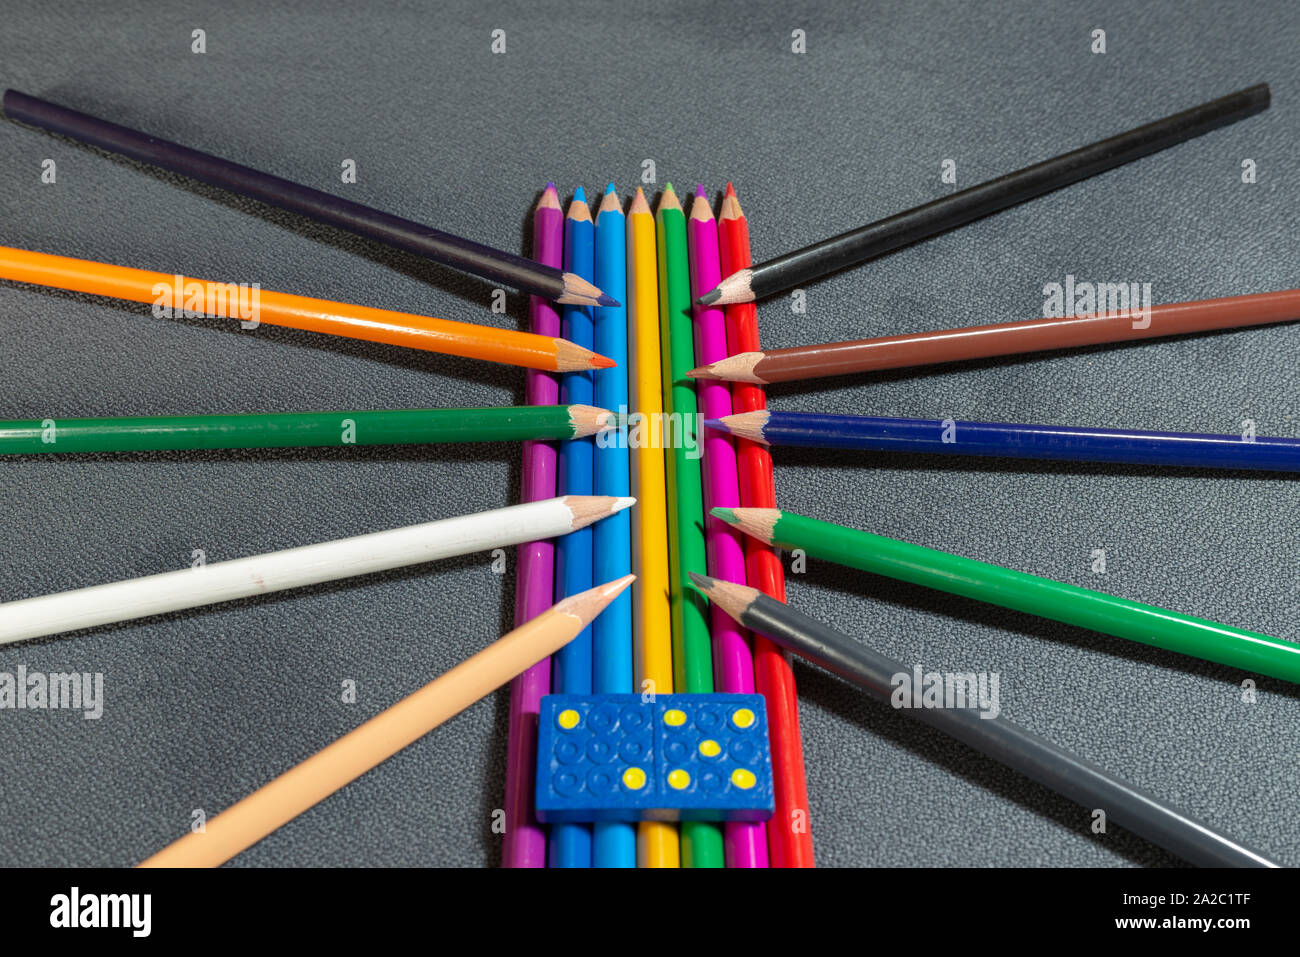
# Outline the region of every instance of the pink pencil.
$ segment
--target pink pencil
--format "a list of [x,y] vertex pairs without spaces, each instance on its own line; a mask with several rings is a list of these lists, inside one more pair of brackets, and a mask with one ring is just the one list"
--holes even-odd
[[[511,681],[505,804],[506,818],[502,863],[504,867],[546,867],[546,830],[534,819],[533,800],[540,698],[550,691],[551,662],[548,657]],[[515,625],[520,625],[549,608],[554,603],[554,544],[547,540],[521,544],[517,550]],[[533,222],[533,254],[538,262],[558,268],[562,267],[563,213],[554,184],[549,182],[535,210]],[[550,499],[556,494],[557,449],[553,443],[526,440],[523,444],[522,502]],[[558,405],[559,387],[556,375],[528,369],[526,383],[526,402],[531,405]],[[550,301],[530,295],[530,324],[532,333],[559,337],[561,324],[558,311]]]
[[[713,507],[739,507],[739,482],[736,452],[732,439],[716,430],[704,430],[702,459],[707,563],[710,574],[727,582],[746,583],[745,558],[740,534],[732,527],[708,514]],[[711,606],[711,626],[716,692],[755,693],[752,649],[748,635],[724,611]],[[703,186],[699,186],[690,211],[687,230],[692,300],[713,289],[722,280],[717,225]],[[730,822],[724,826],[724,846],[728,867],[768,867],[769,861],[765,823]],[[718,361],[728,355],[724,311],[720,307],[693,305],[696,364]],[[730,386],[724,381],[695,380],[700,411],[707,420],[732,413]]]

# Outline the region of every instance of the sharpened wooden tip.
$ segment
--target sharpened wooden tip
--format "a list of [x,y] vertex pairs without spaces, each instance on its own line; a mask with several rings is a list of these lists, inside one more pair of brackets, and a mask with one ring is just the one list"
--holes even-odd
[[671,183],[665,185],[665,187],[660,199],[657,210],[660,213],[671,210],[682,210],[680,202],[673,188]]
[[774,528],[781,515],[780,509],[758,508],[719,508],[709,510],[712,516],[738,528],[743,532],[767,544],[772,544],[774,536]]
[[597,220],[602,213],[622,213],[622,204],[617,192],[607,192],[602,199],[597,215]]
[[570,616],[578,620],[584,627],[592,621],[635,580],[636,576],[631,574],[561,600],[551,608],[553,612]]
[[536,209],[552,209],[561,210],[561,206],[557,191],[553,183],[548,183],[539,200]]
[[767,380],[756,374],[755,368],[766,355],[761,352],[748,352],[738,354],[688,371],[687,377],[704,380],[720,380],[746,382],[761,385],[768,384]]
[[569,495],[562,498],[573,515],[571,530],[577,530],[625,509],[636,503],[636,499],[632,497],[602,496]]
[[726,278],[714,289],[695,300],[702,305],[725,305],[741,302],[752,302],[754,298],[751,287],[753,271],[750,267],[737,272]]
[[646,214],[651,214],[651,210],[647,200],[642,189],[638,187],[629,208],[629,215]]
[[617,416],[609,410],[593,406],[577,404],[569,406],[569,420],[573,427],[575,438],[588,436],[615,428],[618,424]]
[[744,219],[745,216],[737,197],[732,184],[728,182],[727,191],[724,197],[721,209],[720,219],[729,221]]
[[614,368],[617,364],[615,361],[564,339],[557,338],[553,340],[556,346],[556,371],[563,373],[568,372],[587,371],[594,369]]
[[733,414],[716,420],[707,420],[705,425],[715,425],[734,436],[762,444],[767,445],[763,430],[770,418],[770,412],[766,410],[756,410],[750,412]]
[[693,221],[710,221],[714,219],[714,216],[711,205],[701,186],[691,204],[689,218]]
[[[605,294],[596,286],[575,274],[566,272],[563,276],[564,294],[556,300],[558,303],[588,306],[615,306],[619,305],[618,301]],[[589,210],[586,221],[590,221]]]
[[690,571],[689,575],[692,582],[710,601],[739,623],[743,614],[756,599],[760,593],[757,589]]

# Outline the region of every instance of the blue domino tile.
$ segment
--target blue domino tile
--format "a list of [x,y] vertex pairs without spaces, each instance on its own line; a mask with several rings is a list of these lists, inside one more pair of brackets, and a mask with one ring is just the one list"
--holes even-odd
[[559,694],[544,696],[540,705],[536,805],[538,819],[544,822],[723,820],[765,821],[775,810],[765,703],[760,695],[716,694],[659,695],[653,704],[642,702],[640,694]]

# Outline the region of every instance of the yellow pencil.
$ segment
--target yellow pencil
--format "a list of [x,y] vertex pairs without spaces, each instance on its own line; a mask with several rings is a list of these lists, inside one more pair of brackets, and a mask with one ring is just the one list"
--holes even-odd
[[[667,527],[665,454],[660,442],[663,406],[660,352],[655,220],[643,193],[638,187],[627,220],[630,409],[644,416],[630,431],[632,488],[640,506],[632,513],[633,568],[638,577],[633,589],[635,668],[639,693],[671,694],[673,682]],[[680,867],[679,833],[675,824],[646,821],[638,826],[638,864],[642,867]]]

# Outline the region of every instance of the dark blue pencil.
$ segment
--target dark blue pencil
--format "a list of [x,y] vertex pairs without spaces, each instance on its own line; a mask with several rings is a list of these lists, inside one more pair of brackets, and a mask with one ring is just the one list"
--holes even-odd
[[705,422],[707,426],[770,445],[1021,458],[1203,468],[1300,471],[1300,439],[1230,435],[1162,432],[1041,425],[762,411],[734,415]]
[[[555,541],[557,600],[593,588],[593,534],[589,527]],[[564,225],[564,269],[590,281],[594,273],[594,228],[583,190],[579,186],[568,209]],[[592,633],[590,625],[553,657],[553,692],[558,693],[592,693]],[[560,442],[558,462],[558,487],[562,494],[592,494],[594,478],[593,466],[594,442],[586,438]],[[589,824],[554,824],[549,845],[550,867],[590,867],[592,863],[592,836]],[[562,335],[590,345],[595,341],[591,307],[564,304],[561,316]],[[576,403],[581,396],[588,405],[594,396],[593,376],[589,371],[561,375],[560,400],[562,404]]]
[[[593,648],[592,690],[596,693],[633,693],[632,593],[628,591],[616,598],[592,624]],[[608,295],[626,303],[626,221],[614,184],[608,186],[596,216],[594,266],[595,281],[604,289],[617,289]],[[595,308],[594,341],[613,351],[604,354],[618,364],[594,376],[594,396],[610,403],[609,408],[625,413],[629,404],[627,310],[623,305]],[[596,581],[614,580],[631,573],[631,536],[630,513],[625,510],[598,524],[593,528],[593,568]],[[594,488],[597,495],[630,496],[630,460],[627,446],[617,431],[596,443],[594,466]],[[593,867],[636,867],[636,827],[627,822],[599,822],[593,825]]]

